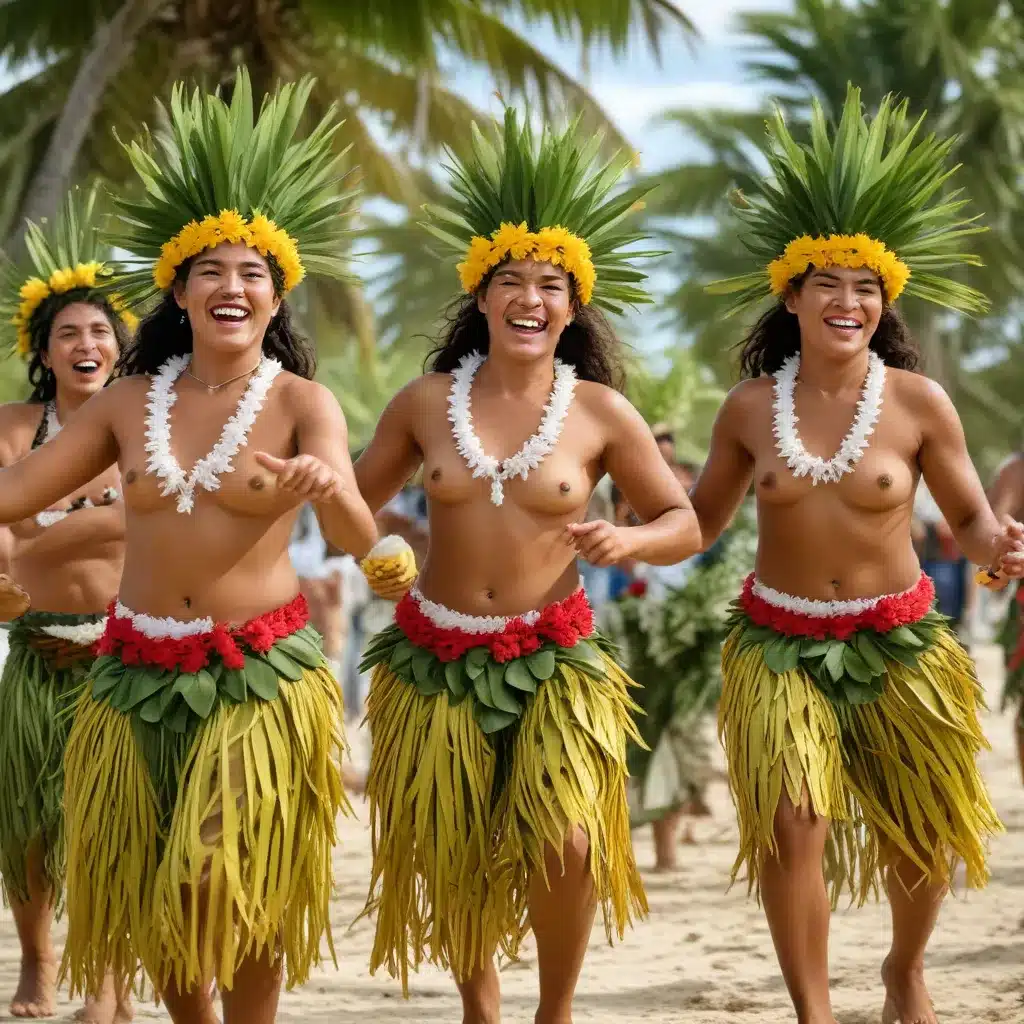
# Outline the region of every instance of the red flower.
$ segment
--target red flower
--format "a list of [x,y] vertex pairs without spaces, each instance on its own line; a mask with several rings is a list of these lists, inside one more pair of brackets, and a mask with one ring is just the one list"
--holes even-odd
[[495,661],[503,663],[521,656],[521,649],[520,640],[514,635],[507,632],[492,635],[488,645]]
[[636,579],[631,582],[627,589],[628,596],[641,597],[647,593],[648,587],[647,581],[642,579]]

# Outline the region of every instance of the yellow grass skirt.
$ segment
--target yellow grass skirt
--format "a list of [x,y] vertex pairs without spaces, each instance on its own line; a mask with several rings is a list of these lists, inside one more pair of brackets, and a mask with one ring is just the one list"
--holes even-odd
[[1002,829],[976,764],[977,753],[987,746],[978,721],[981,691],[971,659],[947,627],[941,626],[931,647],[919,655],[916,669],[890,661],[884,691],[875,702],[836,708],[801,667],[776,675],[765,666],[762,646],[740,647],[741,627],[729,635],[722,654],[723,682],[719,727],[727,755],[730,785],[739,820],[740,848],[733,870],[734,881],[745,868],[751,891],[758,891],[761,858],[777,853],[773,822],[783,792],[796,807],[808,798],[813,811],[832,820],[825,864],[834,907],[845,889],[861,904],[876,890],[888,853],[898,850],[933,881],[948,881],[955,861],[965,862],[968,887],[979,888],[987,883],[986,850],[989,836]]
[[72,995],[99,991],[108,966],[119,980],[133,978],[140,960],[160,992],[172,981],[180,991],[216,981],[222,989],[232,989],[235,972],[245,957],[284,954],[288,987],[302,983],[322,960],[321,939],[325,936],[334,961],[329,915],[337,813],[349,810],[340,775],[342,703],[338,684],[326,667],[304,669],[297,681],[280,680],[278,699],[219,704],[197,727],[181,766],[177,790],[166,807],[152,782],[132,718],[86,692],[81,699],[67,748],[65,799],[68,841],[67,904],[70,921],[63,966]]
[[375,668],[367,702],[373,747],[367,788],[371,809],[373,869],[366,911],[377,918],[370,973],[385,965],[407,993],[408,974],[425,960],[449,970],[462,982],[499,952],[513,959],[527,930],[528,881],[540,870],[546,881],[545,846],[561,853],[570,830],[579,826],[589,839],[589,865],[609,941],[622,936],[634,916],[646,916],[647,902],[632,850],[626,791],[626,737],[640,741],[632,721],[631,679],[604,653],[602,676],[564,664],[527,701],[519,723],[489,738],[475,721],[472,698],[450,706],[448,691],[427,696],[394,674],[385,662]]

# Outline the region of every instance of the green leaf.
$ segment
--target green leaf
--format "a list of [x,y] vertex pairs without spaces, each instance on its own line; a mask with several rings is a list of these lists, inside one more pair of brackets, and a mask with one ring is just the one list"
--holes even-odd
[[861,683],[871,682],[872,674],[866,662],[851,645],[847,645],[845,649],[843,658],[844,666],[848,674],[855,680]]
[[273,647],[281,651],[306,668],[315,669],[323,665],[324,659],[321,648],[300,633],[279,639]]
[[857,650],[873,675],[879,675],[884,674],[885,670],[884,660],[881,651],[869,633],[862,631],[855,634],[854,641]]
[[186,702],[176,697],[174,703],[168,713],[166,713],[163,719],[163,724],[171,731],[178,734],[184,734],[187,730],[189,721],[190,709]]
[[505,673],[505,666],[492,661],[488,665],[487,673],[490,692],[494,706],[500,710],[517,715],[521,713],[522,707],[514,696],[510,688],[506,686],[504,679]]
[[491,708],[496,706],[492,697],[488,680],[488,673],[482,672],[473,679],[473,688],[478,701],[482,705]]
[[474,716],[482,731],[487,735],[491,735],[515,723],[519,716],[511,713],[478,704],[474,710]]
[[417,679],[415,685],[418,691],[425,696],[434,696],[446,690],[446,677],[444,667],[436,658],[432,663],[429,670],[423,679]]
[[247,698],[246,676],[243,669],[229,669],[223,674],[221,686],[222,691],[235,703],[244,703]]
[[910,628],[906,626],[901,626],[885,634],[886,640],[891,643],[906,648],[920,648],[925,645]]
[[844,653],[846,645],[841,641],[834,641],[825,656],[824,662],[824,666],[833,680],[837,682],[841,679],[844,673]]
[[414,678],[417,685],[428,684],[434,667],[437,662],[436,656],[430,651],[420,648],[414,654],[412,660],[412,666]]
[[[464,663],[460,660],[448,662],[444,666],[445,681],[450,694],[456,698],[463,698],[467,693],[467,677],[465,673]],[[449,704],[453,702],[450,697]]]
[[94,668],[92,683],[92,694],[95,700],[101,699],[110,693],[120,682],[126,670],[120,659],[111,659],[112,664],[107,665],[97,672]]
[[792,640],[787,637],[778,637],[764,648],[764,661],[766,665],[773,673],[780,674],[793,670],[798,666],[800,651],[800,640]]
[[530,672],[539,682],[543,682],[551,678],[555,670],[556,662],[555,652],[551,649],[543,649],[525,657]]
[[276,700],[279,693],[279,679],[275,670],[266,662],[261,659],[246,654],[244,669],[247,687],[260,698],[266,700]]
[[189,706],[200,718],[205,720],[212,711],[217,695],[216,684],[211,674],[206,669],[201,669],[191,677],[189,684],[183,687],[180,693]]
[[135,670],[131,676],[130,689],[126,710],[131,710],[144,702],[155,693],[162,689],[168,680],[168,673],[163,670]]
[[275,670],[279,677],[292,682],[299,681],[303,676],[303,666],[284,653],[276,645],[260,656]]
[[530,693],[537,693],[537,681],[527,667],[522,658],[518,658],[509,662],[505,670],[505,682],[510,686],[520,691]]
[[811,658],[822,657],[827,653],[831,646],[831,641],[808,640],[806,639],[800,643],[800,657],[805,658]]
[[397,645],[391,655],[389,662],[389,666],[392,672],[399,674],[404,667],[410,664],[415,653],[420,649],[407,640],[405,640]]
[[466,656],[464,661],[466,673],[471,680],[475,680],[484,670],[487,663],[490,659],[490,654],[489,649],[485,646],[479,646],[471,649]]
[[151,724],[155,724],[161,721],[164,703],[162,694],[157,694],[149,699],[142,707],[138,714],[143,721]]

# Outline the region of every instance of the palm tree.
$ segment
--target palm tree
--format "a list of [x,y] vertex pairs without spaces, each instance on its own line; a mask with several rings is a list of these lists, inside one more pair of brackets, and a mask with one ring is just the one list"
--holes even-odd
[[[987,266],[971,273],[970,282],[990,295],[999,314],[1020,294],[1021,205],[1017,196],[1018,169],[1024,145],[1024,45],[1021,22],[1010,7],[993,0],[794,0],[792,13],[741,13],[738,29],[749,41],[746,69],[787,112],[795,126],[805,121],[812,95],[817,97],[831,116],[841,110],[849,81],[861,87],[866,105],[872,108],[889,91],[909,100],[913,112],[927,111],[927,129],[960,136],[956,157],[964,164],[955,183],[964,187],[991,230],[974,244]],[[710,359],[723,383],[731,378],[730,348],[743,336],[744,322],[722,319],[720,302],[702,294],[705,283],[747,269],[741,240],[725,208],[729,189],[749,187],[764,170],[755,147],[763,137],[763,114],[714,110],[667,115],[709,154],[706,160],[674,168],[660,177],[662,186],[650,199],[647,210],[654,218],[710,217],[711,229],[660,222],[681,284],[668,299],[679,326],[693,337],[698,356]],[[961,373],[960,360],[978,350],[999,328],[954,320],[909,301],[903,308],[922,344],[929,372],[943,381],[957,402],[972,409],[973,430],[1020,430],[1020,418],[1008,418],[1009,406],[995,395],[984,376]]]

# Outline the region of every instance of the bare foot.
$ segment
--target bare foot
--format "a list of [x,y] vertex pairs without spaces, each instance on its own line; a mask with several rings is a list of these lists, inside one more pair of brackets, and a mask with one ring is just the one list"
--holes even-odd
[[342,780],[345,790],[355,795],[362,795],[365,791],[365,778],[352,767],[349,765],[343,765],[342,770]]
[[900,971],[891,966],[887,960],[882,967],[882,979],[886,989],[886,995],[882,1016],[882,1024],[939,1024],[933,1005],[925,984],[923,967],[915,967]]
[[132,1004],[130,993],[119,995],[114,984],[112,975],[108,973],[105,977],[102,991],[99,996],[91,996],[86,999],[85,1006],[74,1013],[72,1019],[80,1024],[129,1024],[134,1018],[134,1008]]
[[39,1018],[55,1016],[56,1010],[56,982],[58,966],[56,956],[51,951],[38,958],[22,958],[18,987],[10,1005],[11,1015],[17,1018]]

